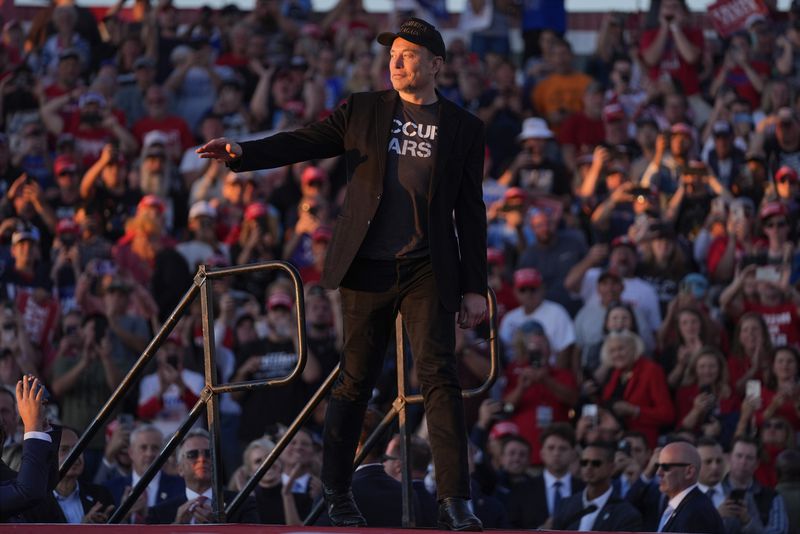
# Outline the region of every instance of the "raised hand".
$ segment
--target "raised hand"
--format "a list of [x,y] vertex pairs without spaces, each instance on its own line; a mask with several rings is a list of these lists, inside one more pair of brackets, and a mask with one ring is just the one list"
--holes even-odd
[[242,156],[242,149],[239,144],[226,138],[222,137],[211,140],[196,150],[196,152],[202,159],[214,159],[225,162],[229,162]]

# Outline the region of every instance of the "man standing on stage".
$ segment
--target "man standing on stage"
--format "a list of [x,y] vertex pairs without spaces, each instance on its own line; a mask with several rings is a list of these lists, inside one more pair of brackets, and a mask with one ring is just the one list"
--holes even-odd
[[220,137],[197,149],[201,157],[221,160],[237,171],[278,167],[306,160],[344,155],[347,171],[347,194],[329,246],[322,282],[326,288],[341,287],[344,334],[342,369],[332,392],[325,422],[322,477],[324,498],[333,525],[362,527],[365,522],[350,493],[351,470],[365,409],[379,372],[397,311],[403,314],[421,384],[436,473],[439,504],[438,526],[455,530],[481,530],[481,523],[468,508],[469,490],[466,431],[454,356],[455,314],[461,328],[470,328],[483,320],[486,309],[486,220],[481,188],[484,153],[484,127],[478,119],[437,94],[434,82],[447,54],[441,34],[427,22],[413,18],[404,22],[397,33],[380,33],[377,42],[390,47],[390,73],[394,90],[354,94],[327,119],[301,129],[242,144]]

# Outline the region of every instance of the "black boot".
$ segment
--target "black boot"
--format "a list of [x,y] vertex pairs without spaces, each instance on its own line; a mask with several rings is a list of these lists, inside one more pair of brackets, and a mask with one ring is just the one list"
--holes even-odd
[[323,495],[328,515],[333,526],[342,527],[362,527],[366,526],[366,522],[355,502],[351,491],[337,491],[323,486]]
[[483,531],[482,522],[470,511],[466,499],[451,497],[442,500],[439,505],[438,514],[438,528],[455,531]]

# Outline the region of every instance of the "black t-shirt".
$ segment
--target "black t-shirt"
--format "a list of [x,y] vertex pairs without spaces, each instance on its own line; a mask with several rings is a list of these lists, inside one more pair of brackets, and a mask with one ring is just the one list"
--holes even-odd
[[[268,426],[277,423],[289,424],[296,416],[309,397],[304,381],[298,379],[284,386],[257,388],[247,392],[240,402],[242,409],[239,439],[248,442],[262,437]],[[289,375],[297,362],[298,357],[292,340],[275,342],[268,339],[261,339],[244,346],[237,352],[237,362],[239,366],[252,356],[261,357],[261,366],[247,380],[263,380],[283,377]]]
[[546,159],[538,164],[533,164],[520,168],[512,179],[512,185],[520,187],[525,190],[530,194],[546,194],[558,196],[569,195],[571,191],[569,175],[565,167],[558,163]]
[[438,120],[439,102],[428,105],[415,105],[401,100],[396,110],[387,151],[386,172],[383,182],[383,194],[378,208],[357,257],[380,260],[390,260],[403,257],[410,258],[428,256],[428,205],[431,179],[436,159],[436,149],[438,142]]
[[103,235],[112,241],[119,239],[125,232],[125,224],[128,218],[135,212],[135,208],[141,198],[141,193],[128,189],[121,193],[113,192],[105,187],[102,183],[98,183],[93,195],[87,202],[89,211],[100,215]]

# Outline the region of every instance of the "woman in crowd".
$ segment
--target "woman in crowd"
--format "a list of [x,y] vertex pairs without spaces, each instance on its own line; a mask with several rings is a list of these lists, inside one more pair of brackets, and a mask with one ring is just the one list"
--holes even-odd
[[711,437],[728,444],[736,426],[740,402],[739,397],[733,394],[729,382],[725,357],[716,347],[704,346],[695,352],[687,365],[683,384],[677,391],[675,396],[678,426],[700,435]]
[[[665,370],[670,388],[674,390],[681,386],[685,381],[694,357],[702,347],[716,345],[713,341],[707,319],[695,306],[687,306],[679,309],[675,314],[668,314],[670,321],[663,324],[662,331],[673,329],[677,332],[676,342],[665,347],[660,354],[659,362]],[[666,338],[666,334],[660,337]]]
[[759,419],[766,420],[775,416],[779,416],[783,418],[791,425],[795,432],[800,431],[800,355],[795,347],[782,346],[775,349],[773,360],[768,372],[765,386],[762,390],[762,411],[759,415]]
[[772,346],[765,322],[759,313],[747,312],[739,320],[734,333],[731,353],[727,359],[728,370],[732,388],[737,395],[744,395],[747,381],[752,379],[765,381],[769,365],[769,356],[772,352]]
[[628,430],[635,430],[643,433],[647,438],[649,446],[655,446],[660,427],[674,422],[675,412],[663,371],[658,364],[642,356],[644,345],[639,336],[629,331],[609,333],[601,351],[602,360],[613,369],[602,391],[602,400],[618,417],[622,418]]
[[637,319],[633,309],[629,304],[622,302],[613,302],[607,307],[603,327],[604,339],[589,348],[587,359],[585,366],[585,371],[591,374],[594,380],[599,384],[604,383],[611,369],[610,365],[601,358],[601,350],[607,336],[610,332],[629,331],[638,335],[639,331],[639,327]]

